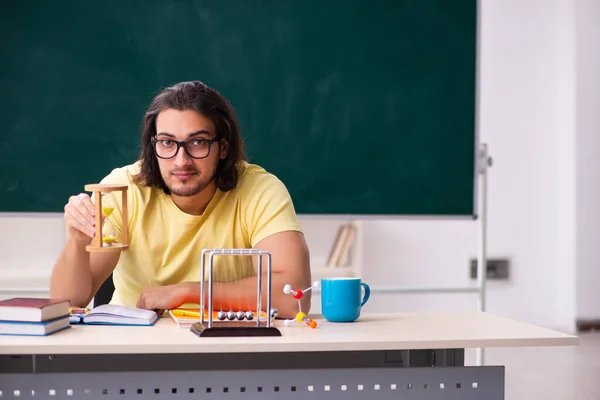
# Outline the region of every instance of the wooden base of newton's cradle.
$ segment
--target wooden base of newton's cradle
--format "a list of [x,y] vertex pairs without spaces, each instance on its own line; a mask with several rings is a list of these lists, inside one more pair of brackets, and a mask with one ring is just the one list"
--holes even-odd
[[267,336],[271,337],[278,336],[282,336],[281,332],[273,326],[268,327],[264,323],[257,327],[256,323],[229,321],[213,321],[212,329],[208,327],[208,323],[205,321],[204,323],[200,322],[196,322],[191,326],[190,331],[200,337],[262,337]]
[[[110,252],[123,251],[129,247],[128,240],[127,191],[129,186],[125,185],[101,184],[88,184],[84,187],[86,191],[93,192],[93,199],[95,210],[95,220],[96,232],[91,244],[86,246],[87,252]],[[114,191],[121,191],[121,209],[122,233],[122,243],[117,243],[104,245],[102,241],[102,192],[112,192]]]

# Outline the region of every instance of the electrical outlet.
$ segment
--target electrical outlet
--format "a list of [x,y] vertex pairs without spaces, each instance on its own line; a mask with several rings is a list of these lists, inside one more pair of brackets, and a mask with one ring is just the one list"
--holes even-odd
[[[487,273],[486,277],[490,280],[509,280],[509,275],[510,263],[508,259],[502,258],[487,258]],[[476,281],[477,277],[477,259],[470,259],[470,278]]]

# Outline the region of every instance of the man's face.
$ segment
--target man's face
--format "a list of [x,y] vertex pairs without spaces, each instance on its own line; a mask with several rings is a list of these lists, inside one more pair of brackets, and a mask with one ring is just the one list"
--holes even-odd
[[188,145],[192,149],[193,145],[200,149],[204,146],[209,146],[209,156],[199,159],[189,157],[182,145],[174,157],[169,159],[157,158],[163,180],[173,195],[185,197],[198,194],[212,182],[220,159],[224,159],[227,155],[227,141],[216,142],[207,144],[204,140],[213,139],[216,135],[216,130],[213,122],[198,112],[191,110],[182,110],[168,109],[159,113],[156,120],[156,139],[161,140],[155,145],[162,146],[162,151],[177,146],[171,141],[183,141],[197,139]]

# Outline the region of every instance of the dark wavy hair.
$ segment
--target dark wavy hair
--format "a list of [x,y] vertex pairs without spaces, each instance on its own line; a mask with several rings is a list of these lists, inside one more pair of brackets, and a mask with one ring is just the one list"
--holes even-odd
[[238,166],[239,162],[246,159],[245,148],[238,122],[233,108],[221,94],[200,81],[191,81],[178,83],[161,91],[153,100],[144,116],[141,140],[141,151],[140,155],[141,167],[140,173],[134,177],[135,182],[148,186],[154,185],[169,194],[170,192],[161,175],[157,159],[151,141],[156,134],[156,120],[159,113],[165,109],[193,110],[210,119],[216,127],[216,134],[227,141],[229,145],[227,157],[219,161],[216,172],[215,179],[217,187],[223,191],[228,191],[236,186],[239,176]]

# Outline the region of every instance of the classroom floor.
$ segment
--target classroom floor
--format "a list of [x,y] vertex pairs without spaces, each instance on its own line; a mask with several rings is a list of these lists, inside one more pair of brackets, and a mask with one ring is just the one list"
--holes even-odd
[[511,348],[499,349],[487,349],[485,353],[486,365],[504,365],[506,369],[506,400],[600,400],[600,332],[580,333],[580,345],[569,347]]

